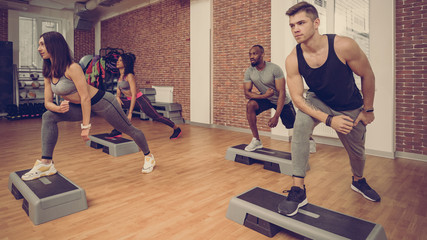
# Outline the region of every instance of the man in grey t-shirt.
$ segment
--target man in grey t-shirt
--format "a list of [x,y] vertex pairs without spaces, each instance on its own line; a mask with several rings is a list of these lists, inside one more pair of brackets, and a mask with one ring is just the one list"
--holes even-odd
[[[243,86],[245,97],[249,100],[247,104],[247,119],[253,135],[253,138],[250,144],[246,146],[245,151],[253,151],[263,147],[259,137],[256,121],[256,116],[264,111],[272,108],[276,109],[274,116],[268,121],[268,126],[272,128],[277,127],[279,116],[283,124],[288,129],[292,128],[295,120],[295,110],[291,100],[286,90],[285,78],[282,69],[277,65],[273,63],[264,61],[264,50],[262,46],[258,45],[254,45],[249,52],[250,61],[252,66],[247,69],[245,73]],[[252,92],[253,84],[258,89],[260,93]]]

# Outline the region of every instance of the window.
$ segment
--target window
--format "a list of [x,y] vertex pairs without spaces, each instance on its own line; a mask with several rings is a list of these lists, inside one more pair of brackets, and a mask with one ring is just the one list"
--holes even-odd
[[[360,0],[356,1],[350,0],[335,0],[335,33],[341,35],[349,37],[355,40],[364,53],[369,57],[369,0]],[[354,74],[355,82],[359,89],[361,89],[361,80],[358,75]]]
[[[328,33],[327,28],[327,4],[326,0],[304,0],[307,2],[315,6],[318,12],[319,17],[320,21],[319,32],[320,34],[324,34]],[[300,1],[297,2],[301,2],[301,0]]]
[[37,51],[38,47],[39,36],[45,32],[52,31],[61,31],[61,27],[60,20],[53,19],[49,19],[33,17],[24,17],[20,16],[19,19],[19,68],[33,68],[42,69],[42,60],[40,56]]
[[350,0],[335,0],[335,33],[341,35],[347,36],[353,38],[359,45],[364,52],[369,58],[369,0],[360,0],[356,1]]

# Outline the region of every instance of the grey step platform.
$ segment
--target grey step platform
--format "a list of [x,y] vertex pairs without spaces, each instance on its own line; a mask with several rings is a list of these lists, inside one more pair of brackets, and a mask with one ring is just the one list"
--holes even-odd
[[[169,119],[176,124],[184,124],[184,119],[181,117],[170,117]],[[141,114],[140,119],[143,120],[148,120],[153,121],[153,119],[144,114],[145,115]]]
[[[167,113],[172,113],[172,116],[169,115],[169,117],[165,116],[165,117],[169,119],[176,124],[182,124],[184,123],[184,119],[181,117],[180,110],[179,112],[179,116],[175,113],[173,113],[178,111],[173,111],[171,112],[167,112]],[[140,114],[140,119],[143,120],[148,120],[153,121],[153,119],[148,116],[148,115],[143,112],[139,113],[136,114]],[[160,113],[158,114],[164,115],[162,114],[166,111],[156,111]]]
[[87,145],[93,148],[98,149],[102,148],[104,152],[111,155],[116,157],[128,154],[139,152],[139,148],[136,143],[132,140],[120,137],[118,138],[109,139],[105,138],[108,137],[108,133],[103,133],[105,134],[101,134],[93,135],[89,136],[90,140],[86,142],[86,146]]
[[[228,148],[225,159],[234,161],[248,165],[259,162],[263,163],[265,169],[291,176],[292,174],[292,162],[291,153],[265,148],[258,149],[254,151],[250,152],[244,150],[247,144],[241,144]],[[307,165],[307,170],[309,170],[309,165]]]
[[155,102],[155,98],[156,100],[155,95],[145,95],[150,101],[151,102]]
[[181,104],[177,103],[170,103],[158,102],[154,102],[152,103],[153,107],[157,110],[170,111],[181,111],[182,109],[182,108]]
[[59,172],[53,175],[29,181],[23,181],[20,177],[31,169],[19,171],[10,173],[9,177],[8,188],[17,200],[24,198],[22,207],[31,220],[36,225],[84,210],[88,208],[84,189],[81,188],[73,183]]
[[[181,115],[181,111],[165,111],[157,110],[158,113],[163,116],[170,119],[171,118],[177,118],[182,117]],[[144,120],[150,119],[152,120],[146,113],[138,111],[133,111],[133,114],[140,114],[140,118]]]
[[181,117],[181,110],[175,111],[167,111],[157,110],[158,113],[167,118],[177,118]]
[[176,124],[184,124],[184,119],[181,117],[170,117],[169,119]]
[[134,111],[133,114],[139,114],[140,119],[143,120],[153,120],[149,118],[148,115],[141,111]]
[[284,229],[297,234],[306,238],[320,240],[341,240],[345,239],[360,240],[387,240],[385,232],[381,225],[370,222],[310,204],[300,208],[298,213],[291,217],[279,214],[277,209],[280,202],[286,199],[286,196],[272,192],[262,188],[256,187],[248,191],[231,199],[229,205],[226,215],[227,218],[254,230],[267,236],[272,237],[278,232]]
[[145,95],[155,95],[156,93],[156,89],[154,88],[140,88],[140,91]]

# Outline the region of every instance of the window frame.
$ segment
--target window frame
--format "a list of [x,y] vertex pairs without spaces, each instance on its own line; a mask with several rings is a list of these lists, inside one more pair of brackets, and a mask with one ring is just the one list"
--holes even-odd
[[[32,45],[33,45],[31,57],[32,58],[30,66],[26,65],[21,65],[21,53],[19,50],[19,55],[18,66],[21,70],[21,68],[32,69],[41,69],[42,67],[42,59],[37,56],[38,54],[37,47],[38,49],[38,43],[39,37],[43,32],[42,30],[44,21],[45,22],[53,22],[57,24],[57,31],[61,33],[63,32],[63,23],[64,19],[57,18],[51,17],[47,17],[34,14],[19,13],[18,20],[19,21],[18,26],[20,25],[20,22],[22,18],[33,19],[33,21],[35,21],[36,30],[34,36],[33,34]],[[19,34],[19,41],[21,41],[21,34]]]

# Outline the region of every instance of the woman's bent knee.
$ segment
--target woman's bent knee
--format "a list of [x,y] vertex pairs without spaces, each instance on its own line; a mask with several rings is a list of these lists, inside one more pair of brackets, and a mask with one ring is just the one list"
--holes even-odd
[[54,117],[54,113],[48,110],[49,111],[45,111],[42,116],[42,121],[49,121],[53,120]]

